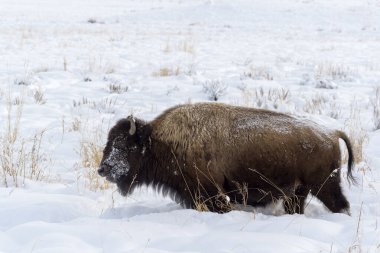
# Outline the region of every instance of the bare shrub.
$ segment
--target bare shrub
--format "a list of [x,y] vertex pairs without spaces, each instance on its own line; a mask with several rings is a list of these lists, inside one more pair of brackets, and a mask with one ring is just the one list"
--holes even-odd
[[104,24],[104,21],[102,21],[95,17],[90,17],[87,21],[87,23],[92,24]]
[[111,93],[115,93],[120,94],[128,91],[128,86],[122,86],[122,84],[118,82],[114,81],[116,82],[111,82],[108,86],[109,92]]
[[41,66],[39,67],[38,67],[34,69],[33,70],[34,73],[40,73],[47,72],[51,69],[47,66]]
[[66,57],[64,57],[63,60],[63,70],[66,71],[67,71],[68,62],[67,61]]
[[37,104],[45,104],[46,102],[46,100],[44,96],[44,93],[41,87],[38,88],[38,89],[34,91],[33,96],[34,99]]
[[18,77],[14,79],[14,83],[15,85],[19,85],[28,86],[32,84],[32,80],[30,75],[26,75],[24,76]]
[[83,79],[84,82],[92,82],[92,78],[88,76],[85,76]]
[[317,79],[315,82],[315,88],[324,89],[336,89],[338,86],[333,81],[325,79]]
[[73,131],[76,132],[80,130],[81,128],[82,123],[79,117],[75,117],[71,123],[71,128],[69,128],[69,131]]
[[192,76],[196,74],[197,72],[197,64],[193,62],[188,64],[187,65],[187,66],[182,69],[182,73],[188,75],[188,76]]
[[221,98],[220,97],[224,96],[228,87],[229,86],[225,83],[219,80],[205,80],[207,81],[200,82],[203,87],[203,91],[207,94],[208,98],[209,99],[213,101],[217,101]]

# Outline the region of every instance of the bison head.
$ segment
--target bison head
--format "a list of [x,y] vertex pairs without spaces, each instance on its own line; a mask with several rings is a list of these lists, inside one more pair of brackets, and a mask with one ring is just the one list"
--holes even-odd
[[106,146],[103,151],[103,157],[98,172],[100,176],[106,177],[106,179],[119,185],[126,181],[128,177],[132,177],[136,175],[141,164],[142,157],[144,156],[147,146],[146,144],[149,139],[148,135],[149,131],[148,130],[149,126],[143,122],[130,116],[128,118],[119,120],[115,126],[110,130]]

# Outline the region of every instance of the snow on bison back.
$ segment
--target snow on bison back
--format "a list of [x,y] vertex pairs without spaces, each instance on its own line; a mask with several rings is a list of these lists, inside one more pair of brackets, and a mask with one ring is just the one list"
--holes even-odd
[[305,199],[309,192],[320,200],[333,212],[349,212],[349,204],[342,192],[340,184],[340,175],[341,157],[339,145],[339,138],[343,139],[346,144],[349,156],[348,165],[348,178],[354,180],[352,174],[353,159],[350,141],[344,133],[340,131],[327,129],[312,122],[276,112],[266,110],[233,106],[217,103],[196,103],[176,106],[168,109],[150,123],[130,116],[119,121],[110,131],[98,173],[117,185],[121,194],[126,195],[132,192],[135,187],[143,185],[150,185],[168,195],[186,207],[217,212],[230,211],[234,204],[246,204],[254,206],[266,205],[274,200],[283,199],[284,207],[287,213],[303,213]]

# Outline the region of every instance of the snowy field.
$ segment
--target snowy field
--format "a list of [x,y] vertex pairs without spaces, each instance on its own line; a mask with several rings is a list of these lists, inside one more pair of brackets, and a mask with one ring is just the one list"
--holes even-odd
[[[151,253],[178,252],[237,252],[380,252],[380,2],[376,0],[235,0],[141,0],[137,1],[113,0],[0,0],[0,252],[128,252]],[[356,162],[354,174],[358,181],[358,185],[348,185],[345,164],[342,169],[342,186],[351,206],[351,215],[330,213],[318,200],[310,197],[304,215],[286,215],[279,206],[220,214],[184,209],[169,199],[148,189],[140,189],[127,198],[120,196],[114,186],[102,181],[96,172],[109,128],[119,119],[132,113],[149,121],[168,107],[179,104],[212,100],[237,105],[266,108],[306,117],[328,127],[345,130],[354,144]]]

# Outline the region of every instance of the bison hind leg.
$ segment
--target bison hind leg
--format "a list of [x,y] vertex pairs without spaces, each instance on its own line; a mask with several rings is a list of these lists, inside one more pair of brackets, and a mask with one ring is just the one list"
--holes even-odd
[[308,188],[302,185],[299,185],[295,190],[294,195],[290,196],[292,197],[286,197],[288,196],[283,197],[283,205],[286,213],[291,214],[296,214],[294,213],[303,214],[304,210],[305,200],[309,192]]
[[329,177],[325,183],[318,186],[314,186],[311,190],[312,194],[318,198],[329,210],[335,213],[345,213],[350,214],[350,207],[349,203],[344,195],[343,196],[342,189],[340,183],[339,173]]

